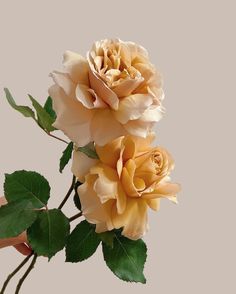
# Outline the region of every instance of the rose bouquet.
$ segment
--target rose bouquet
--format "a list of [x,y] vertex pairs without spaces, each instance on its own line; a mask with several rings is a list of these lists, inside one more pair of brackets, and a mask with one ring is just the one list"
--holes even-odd
[[[66,262],[80,262],[94,254],[100,243],[106,264],[117,277],[125,281],[146,283],[143,271],[147,255],[147,248],[142,238],[148,230],[148,209],[159,211],[161,197],[176,203],[176,195],[180,189],[179,185],[171,182],[169,175],[174,166],[173,158],[165,148],[151,146],[155,136],[152,130],[155,123],[161,119],[164,112],[162,102],[164,97],[161,76],[150,61],[147,51],[142,47],[131,42],[124,42],[120,40],[103,40],[95,43],[85,58],[76,53],[68,51],[64,54],[64,71],[52,71],[51,76],[54,83],[49,89],[49,97],[43,106],[29,94],[34,110],[27,106],[17,105],[8,89],[5,89],[6,97],[11,106],[26,117],[32,118],[45,133],[67,145],[60,160],[60,173],[72,158],[71,170],[73,175],[72,183],[65,197],[56,209],[48,208],[47,203],[50,196],[50,185],[44,177],[36,172],[21,170],[5,175],[4,192],[8,203],[0,208],[0,238],[16,237],[26,230],[28,243],[32,251],[6,280],[1,291],[3,294],[11,278],[32,258],[28,268],[15,289],[18,294],[25,279],[33,268],[38,257],[42,256],[50,258],[65,247],[66,255]],[[71,194],[78,211],[76,215],[68,217],[61,211]],[[54,134],[58,129],[68,137],[68,141]],[[73,220],[78,222],[70,233],[70,224]],[[84,219],[78,223],[79,217]]]

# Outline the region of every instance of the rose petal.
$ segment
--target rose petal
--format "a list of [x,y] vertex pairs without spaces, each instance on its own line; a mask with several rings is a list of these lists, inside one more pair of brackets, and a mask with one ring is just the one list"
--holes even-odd
[[118,186],[117,203],[116,202],[117,212],[118,214],[122,214],[125,211],[126,207],[127,200],[127,196],[124,191],[121,184],[119,182]]
[[148,134],[149,134],[151,129],[153,125],[154,124],[149,122],[143,121],[142,121],[139,119],[135,120],[129,121],[127,123],[123,125],[123,126],[127,132],[134,136],[146,138]]
[[[107,208],[108,207],[103,204],[102,204],[100,200],[96,194],[93,188],[95,182],[98,176],[94,175],[88,175],[84,184],[80,185],[78,188],[78,194],[80,195],[80,199],[82,207],[82,210],[83,214],[87,220],[91,223],[95,224],[106,223],[108,229],[112,229],[113,228],[111,225],[111,220]],[[108,203],[109,206],[112,203]]]
[[64,54],[64,57],[63,64],[65,67],[71,78],[74,82],[75,83],[81,83],[85,85],[89,85],[88,69],[89,67],[87,60],[85,58],[78,54],[70,51],[66,51]]
[[125,136],[123,140],[124,150],[122,155],[123,161],[124,162],[125,162],[130,159],[133,159],[135,155],[136,149],[135,138],[130,136]]
[[97,195],[100,199],[101,203],[104,203],[111,199],[116,199],[116,195],[118,194],[117,189],[117,183],[116,181],[112,181],[103,174],[101,172],[98,177],[94,184],[94,190],[97,194]]
[[120,54],[122,62],[124,63],[126,67],[130,67],[131,66],[132,58],[132,54],[129,47],[127,43],[122,41],[118,39],[117,40],[118,44],[119,42],[120,48]]
[[120,155],[118,160],[117,161],[116,167],[119,178],[121,177],[121,175],[123,167],[123,154],[125,147],[126,146],[122,146],[121,150],[120,151]]
[[93,174],[99,175],[103,174],[105,176],[111,181],[117,182],[119,178],[118,177],[116,170],[107,165],[102,163],[98,163],[90,169],[90,173]]
[[86,108],[90,109],[94,108],[94,99],[90,92],[88,91],[89,87],[85,85],[79,84],[76,87],[76,97]]
[[77,177],[79,181],[83,183],[85,181],[85,177],[89,172],[90,168],[95,165],[98,161],[98,160],[90,158],[86,155],[83,153],[79,151],[75,151],[73,152],[72,165],[71,170],[73,174]]
[[176,196],[176,195],[181,189],[179,184],[175,183],[171,183],[167,182],[168,183],[159,184],[153,192],[149,194],[142,194],[142,198],[145,199],[163,198],[167,198],[171,197]]
[[[95,230],[97,234],[102,233],[108,231],[109,229],[106,222],[99,222],[101,223],[97,223],[96,226],[96,230]],[[110,230],[112,230],[111,228]]]
[[131,95],[132,92],[142,83],[144,79],[140,76],[139,78],[128,78],[122,81],[116,86],[112,88],[112,89],[116,94],[118,97],[125,97]]
[[139,197],[140,195],[140,194],[137,190],[134,184],[134,180],[135,166],[136,168],[134,161],[132,160],[128,160],[123,168],[121,176],[121,182],[124,189],[127,195],[131,197]]
[[133,181],[134,183],[134,185],[138,192],[139,191],[143,191],[146,187],[145,183],[143,179],[139,177],[134,177]]
[[160,208],[160,199],[158,198],[154,199],[149,199],[146,201],[148,206],[152,209],[156,211],[158,211]]
[[150,132],[147,136],[146,138],[138,137],[133,137],[133,139],[135,143],[135,148],[138,154],[141,153],[150,151],[152,149],[151,144],[154,142],[155,138],[155,132]]
[[49,94],[52,98],[53,102],[53,107],[57,114],[57,118],[53,125],[57,128],[61,130],[74,142],[79,146],[83,146],[87,144],[92,141],[90,130],[90,123],[95,112],[85,109],[82,104],[76,99],[74,99],[66,95],[64,91],[58,85],[54,85],[49,88]]
[[101,147],[102,146],[97,145],[95,146],[96,150],[97,153],[100,160],[101,161],[111,167],[115,168],[116,166],[116,164],[120,156],[121,148],[122,137],[120,137],[112,141]]
[[140,45],[137,44],[133,42],[125,42],[127,46],[128,46],[131,53],[131,56],[132,60],[136,58],[138,56],[142,56],[147,59],[148,59],[148,53],[146,49]]
[[86,85],[78,84],[75,91],[76,91],[76,96],[79,101],[87,108],[89,109],[98,108],[106,108],[107,106],[96,94],[94,91],[87,86]]
[[105,110],[101,110],[97,111],[92,120],[91,125],[91,130],[93,141],[94,141],[99,145],[103,146],[104,145],[108,142],[112,140],[125,134],[126,133],[122,126],[114,117],[111,111],[107,109],[103,109]]
[[122,235],[130,239],[135,240],[139,239],[144,236],[147,230],[148,230],[147,217],[147,205],[145,200],[139,199],[128,199],[126,209],[124,213],[122,214],[117,214],[115,208],[113,208],[112,219],[113,224],[116,229],[123,227]]
[[147,83],[151,77],[155,74],[155,70],[154,66],[153,66],[149,63],[135,63],[134,67],[140,72],[142,76],[145,80]]
[[152,122],[151,123],[160,121],[162,119],[163,115],[164,112],[162,107],[158,106],[157,107],[149,109],[147,109],[147,110],[143,112],[142,116],[140,118],[141,121],[146,122],[150,122],[148,123]]
[[96,71],[95,72],[94,66],[90,60],[90,57],[88,53],[88,60],[90,68],[89,69],[89,75],[90,85],[92,89],[96,92],[98,96],[102,98],[104,102],[108,104],[112,109],[116,110],[118,109],[119,101],[119,100],[116,94],[106,85],[104,81],[103,82]]
[[125,124],[130,120],[135,120],[141,117],[144,112],[149,108],[153,101],[153,97],[151,95],[147,94],[134,94],[122,99],[120,102],[118,110],[114,112],[116,119],[123,124]]
[[63,89],[66,95],[73,97],[75,96],[75,85],[72,81],[67,73],[57,72],[59,71],[55,71],[50,74],[50,75],[53,79],[55,83],[56,84]]

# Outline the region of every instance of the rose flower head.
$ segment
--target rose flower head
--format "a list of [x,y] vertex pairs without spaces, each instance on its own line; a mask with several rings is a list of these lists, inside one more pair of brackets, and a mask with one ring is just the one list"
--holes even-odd
[[166,150],[160,147],[151,147],[150,144],[154,139],[154,135],[152,134],[146,138],[142,138],[131,136],[122,136],[110,142],[103,146],[96,145],[96,151],[99,157],[98,160],[88,158],[86,155],[78,151],[74,151],[73,156],[72,172],[82,183],[78,189],[83,214],[89,223],[96,224],[96,232],[100,233],[110,230],[122,228],[122,234],[128,238],[135,240],[140,238],[145,234],[148,229],[147,213],[149,208],[158,211],[161,198],[167,198],[176,203],[176,195],[180,188],[178,184],[170,182],[169,175],[174,166],[172,158]]
[[70,51],[65,52],[63,64],[65,69],[65,72],[54,71],[51,75],[55,83],[49,90],[57,116],[54,126],[62,131],[74,142],[79,146],[83,146],[92,141],[99,145],[103,145],[112,140],[121,136],[129,134],[140,137],[146,138],[152,128],[154,123],[160,120],[162,116],[163,110],[161,103],[164,96],[162,88],[162,82],[161,77],[149,59],[148,53],[143,47],[131,42],[124,42],[118,39],[112,40],[105,39],[101,41],[95,42],[85,58],[78,54]]

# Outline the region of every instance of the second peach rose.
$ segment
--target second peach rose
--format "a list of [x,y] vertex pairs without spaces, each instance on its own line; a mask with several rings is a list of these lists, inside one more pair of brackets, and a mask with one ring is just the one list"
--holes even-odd
[[96,231],[99,232],[122,228],[122,234],[127,237],[134,240],[141,238],[146,232],[148,228],[147,212],[149,208],[158,211],[161,198],[167,198],[176,203],[176,195],[180,188],[178,184],[170,182],[169,175],[174,166],[173,160],[169,153],[164,149],[160,147],[151,147],[150,143],[154,140],[154,135],[150,135],[145,139],[130,136],[126,137],[120,137],[102,147],[96,145],[96,150],[100,160],[90,159],[80,151],[74,151],[72,171],[83,184],[78,189],[78,193],[81,201],[83,214],[90,223],[96,224]]

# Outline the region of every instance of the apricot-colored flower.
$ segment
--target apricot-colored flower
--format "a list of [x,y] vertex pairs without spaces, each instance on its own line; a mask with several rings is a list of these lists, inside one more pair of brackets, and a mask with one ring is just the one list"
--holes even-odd
[[147,51],[142,47],[131,42],[124,42],[120,40],[104,40],[96,42],[88,53],[86,59],[76,53],[68,51],[64,54],[64,62],[65,72],[54,71],[51,75],[55,83],[48,91],[53,100],[53,106],[57,114],[57,118],[54,126],[62,131],[74,142],[79,146],[83,146],[94,140],[95,144],[103,145],[120,136],[129,134],[145,138],[151,130],[154,123],[161,119],[163,110],[161,105],[161,101],[164,97],[161,78],[154,66],[150,63]]
[[180,185],[170,182],[169,175],[174,165],[173,161],[169,153],[164,149],[160,147],[151,147],[150,144],[154,137],[151,133],[146,139],[130,136],[120,137],[103,146],[96,146],[96,150],[100,160],[88,159],[84,153],[74,150],[73,159],[72,171],[83,184],[78,189],[78,193],[81,201],[83,214],[90,223],[96,224],[96,232],[103,232],[109,230],[123,228],[122,234],[127,237],[135,240],[140,238],[144,235],[148,228],[147,213],[149,207],[157,211],[159,208],[161,198],[168,198],[176,203],[176,194],[180,189]]

